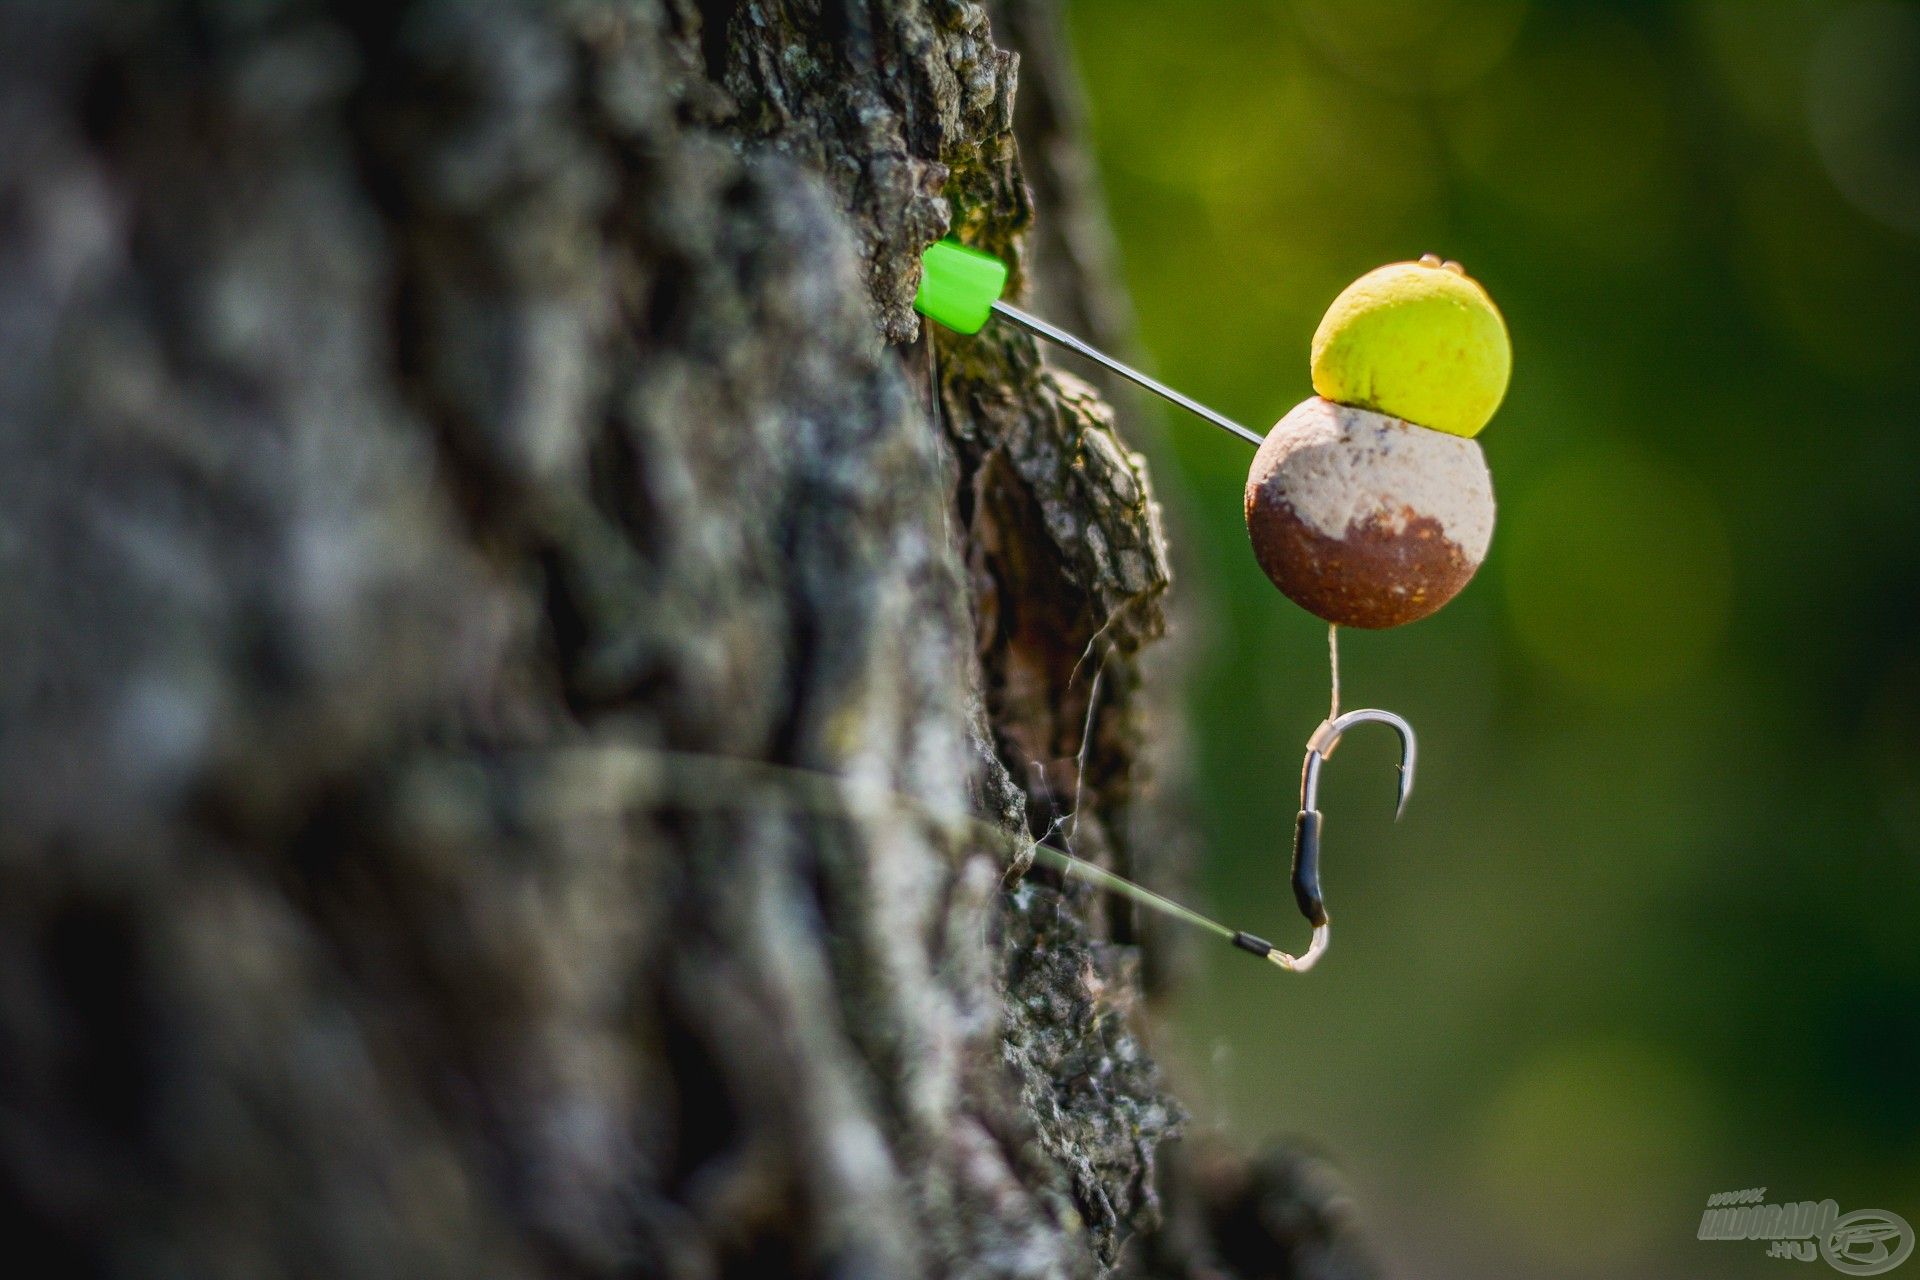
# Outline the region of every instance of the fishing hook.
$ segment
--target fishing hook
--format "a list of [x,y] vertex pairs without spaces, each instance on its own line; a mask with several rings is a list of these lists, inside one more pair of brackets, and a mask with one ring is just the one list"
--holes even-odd
[[1291,880],[1297,905],[1314,929],[1308,949],[1296,958],[1255,938],[1235,939],[1236,945],[1266,956],[1280,967],[1297,973],[1309,970],[1326,951],[1329,940],[1329,926],[1320,885],[1319,868],[1323,816],[1318,807],[1319,779],[1324,762],[1347,730],[1361,723],[1381,723],[1394,729],[1402,741],[1402,758],[1397,768],[1399,776],[1395,820],[1401,816],[1413,788],[1417,749],[1414,731],[1405,719],[1392,712],[1371,708],[1355,710],[1322,722],[1310,736],[1303,765],[1300,809],[1296,821]]

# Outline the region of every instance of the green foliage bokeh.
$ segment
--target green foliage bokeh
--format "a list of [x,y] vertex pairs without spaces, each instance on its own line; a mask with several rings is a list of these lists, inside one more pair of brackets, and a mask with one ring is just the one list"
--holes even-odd
[[[1892,3],[1550,3],[1545,0],[1074,0],[1069,9],[1100,161],[1147,362],[1173,384],[1252,426],[1270,423],[1307,393],[1307,345],[1321,311],[1346,282],[1375,265],[1432,251],[1462,261],[1503,307],[1515,344],[1513,388],[1482,438],[1502,508],[1490,561],[1461,598],[1426,623],[1344,639],[1346,703],[1397,709],[1419,727],[1424,762],[1407,820],[1390,824],[1391,742],[1358,733],[1325,782],[1327,895],[1338,921],[1330,959],[1308,979],[1282,978],[1222,948],[1178,1002],[1174,1054],[1203,1102],[1195,1119],[1252,1135],[1309,1134],[1333,1150],[1405,1275],[1753,1275],[1764,1248],[1693,1239],[1708,1194],[1745,1188],[1920,1216],[1920,286],[1920,8]],[[1225,915],[1297,946],[1282,870],[1301,745],[1324,709],[1324,628],[1273,592],[1249,556],[1239,514],[1246,450],[1168,411],[1146,440],[1179,547],[1178,614],[1191,630],[1202,897]]]

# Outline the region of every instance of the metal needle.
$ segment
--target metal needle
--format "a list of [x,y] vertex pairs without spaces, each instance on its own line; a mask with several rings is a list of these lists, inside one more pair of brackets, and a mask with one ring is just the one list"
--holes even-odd
[[994,300],[991,305],[993,312],[1033,334],[1078,353],[1126,379],[1257,447],[1264,441],[1262,436],[1104,353],[1073,335],[1002,301]]

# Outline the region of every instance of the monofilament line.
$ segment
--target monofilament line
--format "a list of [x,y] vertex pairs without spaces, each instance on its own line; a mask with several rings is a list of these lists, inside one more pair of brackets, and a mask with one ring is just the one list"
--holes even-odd
[[1328,632],[1328,646],[1330,667],[1331,700],[1330,709],[1327,719],[1331,721],[1339,717],[1341,697],[1339,654],[1337,639],[1337,624],[1329,623]]
[[1188,923],[1232,942],[1236,936],[1236,931],[1210,918],[1130,881],[1049,845],[1037,844],[1034,848],[1035,862],[1067,875],[1085,880],[1109,891],[1120,894],[1153,910]]
[[771,784],[763,796],[774,797],[797,811],[844,817],[877,817],[875,806],[911,816],[952,837],[963,832],[1013,850],[1061,873],[1126,897],[1151,910],[1203,930],[1284,969],[1293,969],[1295,959],[1253,934],[1238,930],[1040,840],[1023,838],[972,816],[939,813],[911,796],[887,789],[863,788],[836,774],[735,757],[646,748],[625,748],[621,753],[662,783],[649,798],[654,805],[725,811],[745,807],[748,802],[739,788],[757,783]]

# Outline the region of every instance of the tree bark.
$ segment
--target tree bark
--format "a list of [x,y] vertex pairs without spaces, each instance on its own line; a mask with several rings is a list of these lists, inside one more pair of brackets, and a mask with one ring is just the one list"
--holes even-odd
[[912,307],[921,249],[949,231],[1043,278],[1062,315],[1114,333],[1125,305],[1096,271],[1104,239],[1051,0],[1005,0],[993,16],[1029,45],[1036,186],[1058,206],[1059,230],[1039,239],[1013,126],[1017,60],[963,0],[579,0],[564,4],[99,3],[0,7],[0,888],[0,1208],[17,1252],[68,1274],[128,1276],[833,1276],[1366,1275],[1337,1198],[1309,1165],[1172,1146],[1182,1115],[1136,1036],[1137,935],[1124,911],[1026,870],[1021,841],[1048,831],[1094,861],[1138,871],[1133,809],[1145,786],[1139,650],[1162,631],[1168,564],[1148,477],[1101,398],[1011,330],[923,335]]

